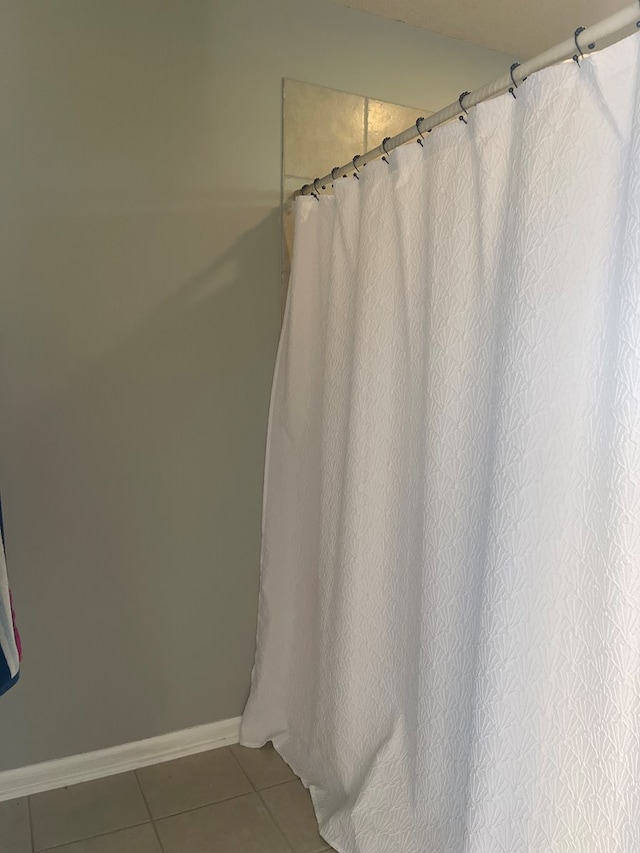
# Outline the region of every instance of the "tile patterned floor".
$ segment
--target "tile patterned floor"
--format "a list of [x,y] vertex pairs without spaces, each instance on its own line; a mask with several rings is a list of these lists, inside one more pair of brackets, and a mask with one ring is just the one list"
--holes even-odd
[[255,750],[232,746],[123,774],[0,804],[0,853],[40,853],[45,850],[60,853],[319,853],[332,850],[320,836],[308,793],[289,768],[271,747]]

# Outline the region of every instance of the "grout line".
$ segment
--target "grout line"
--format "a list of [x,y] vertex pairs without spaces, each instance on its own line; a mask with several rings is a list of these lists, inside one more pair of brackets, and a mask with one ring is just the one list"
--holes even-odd
[[[156,822],[157,822],[192,813],[243,798],[257,796],[275,827],[285,842],[291,849],[292,853],[297,853],[288,838],[281,829],[279,825],[269,810],[261,796],[259,791],[255,789],[249,792],[220,800],[171,814],[166,815],[151,820],[159,840],[160,841],[157,831]],[[48,853],[48,851],[40,851],[40,853]],[[164,851],[161,844],[161,849]]]
[[202,805],[185,809],[181,811],[175,812],[152,819],[152,822],[158,822],[180,816],[180,815],[187,814],[230,802],[235,799],[239,799],[243,797],[251,796],[258,792],[254,791],[250,791],[245,793],[226,798]]
[[33,821],[31,805],[31,796],[28,796],[27,798],[28,817],[30,837],[30,845],[32,853],[35,853],[35,845],[33,829]]
[[294,778],[286,780],[263,786],[259,788],[255,788],[256,791],[270,790],[276,787],[278,787],[293,783],[293,782],[300,781],[298,776]]
[[[239,760],[235,755],[232,749],[229,747],[231,753],[249,781],[252,786],[256,791],[269,789],[296,781],[300,781],[299,777],[294,772],[292,769],[276,751],[276,753],[286,768],[290,771],[293,776],[293,778],[283,780],[268,785],[264,785],[259,788],[254,784],[242,766]],[[259,749],[253,750],[258,752],[261,750]]]
[[162,843],[152,814],[148,802],[138,775],[137,770],[134,770],[134,775],[143,800],[146,808],[153,831],[158,842],[159,848],[162,853],[164,853],[164,848]]
[[244,793],[226,797],[215,801],[168,814],[152,818],[152,822],[157,822],[204,809],[230,802],[230,801],[244,797],[251,796],[258,793],[255,789]]
[[196,811],[244,797],[256,795],[267,813],[269,819],[290,849],[291,853],[295,853],[294,845],[263,798],[261,792],[284,786],[296,781],[298,777],[258,789],[254,784],[231,749],[226,747],[231,756],[250,786],[252,790],[243,794],[239,794],[189,809],[160,817],[156,819],[152,815],[147,798],[136,770],[133,771],[149,819],[142,822],[96,834],[85,838],[68,841],[36,851],[33,830],[33,817],[31,807],[31,797],[27,797],[32,853],[48,853],[75,843],[88,841],[95,838],[106,837],[140,826],[151,825],[159,846],[160,851],[164,853],[165,849],[162,843],[156,823],[157,821]]
[[34,853],[50,853],[48,852],[58,850],[64,847],[73,845],[89,841],[95,838],[105,837],[134,828],[147,825],[150,821],[144,821],[104,832],[97,833],[97,834],[68,841],[50,847],[34,849]]
[[[262,802],[285,839],[290,845],[294,853],[296,853],[296,849],[284,830],[280,825],[277,818],[271,811],[267,803],[262,796],[262,791],[272,790],[277,787],[282,787],[295,781],[301,782],[298,776],[294,780],[290,780],[287,782],[278,783],[277,785],[269,786],[256,791]],[[326,846],[315,852],[316,853],[332,853],[333,848]],[[322,843],[326,845],[328,843],[320,836]],[[315,816],[315,810],[314,812],[314,819],[318,825]]]
[[256,793],[253,784],[233,754],[229,746],[221,748],[229,752],[238,766],[250,786],[251,790],[243,793],[226,796],[208,803],[174,812],[156,817],[152,815],[139,779],[136,771],[133,771],[136,775],[137,780],[148,810],[151,822],[155,825],[156,822],[203,809]]
[[[280,825],[276,817],[271,811],[267,803],[262,796],[263,792],[272,790],[278,787],[283,787],[291,784],[295,782],[301,782],[300,778],[294,774],[294,779],[287,780],[255,790],[267,810],[285,838],[292,848],[292,850],[296,853],[295,847],[286,834],[284,829],[280,827]],[[315,852],[317,853],[332,853],[333,848],[326,846]],[[321,841],[326,845],[327,843],[324,838],[321,837]],[[315,809],[314,811],[314,821],[315,819]]]
[[296,853],[293,843],[285,832],[276,818],[269,808],[266,802],[261,795],[260,791],[256,790],[256,793],[272,822],[285,841],[289,846],[292,852],[292,853]]
[[271,784],[262,786],[259,788],[255,785],[247,773],[238,759],[230,748],[228,748],[231,754],[245,776],[256,793],[262,790],[266,790],[292,783],[296,781],[300,781],[298,777],[294,774],[292,779],[287,779]]
[[[225,747],[231,756],[252,789],[250,792],[229,797],[218,801],[193,808],[184,810],[173,815],[167,815],[162,818],[157,818],[159,820],[193,812],[225,802],[229,802],[242,797],[256,795],[265,809],[269,818],[292,852],[296,853],[294,846],[280,826],[260,794],[260,790],[256,788],[253,782],[230,747]],[[269,789],[283,785],[296,780],[288,780],[288,782],[284,782],[268,787]],[[151,819],[157,834],[157,829],[155,826],[155,818]]]
[[234,753],[230,747],[226,747],[236,764],[239,768],[242,774],[246,779],[254,792],[258,792],[253,782]]

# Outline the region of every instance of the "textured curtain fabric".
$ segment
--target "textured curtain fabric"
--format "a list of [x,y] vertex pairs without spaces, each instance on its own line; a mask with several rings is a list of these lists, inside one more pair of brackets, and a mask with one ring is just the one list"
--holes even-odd
[[335,187],[335,197],[299,198],[292,280],[273,387],[266,474],[258,648],[250,697],[242,725],[242,743],[256,747],[270,739],[311,790],[323,836],[341,853],[638,853],[640,836],[640,40],[634,36],[591,58],[554,67],[527,80],[516,92],[482,104],[461,121],[436,129],[419,145],[406,146]]

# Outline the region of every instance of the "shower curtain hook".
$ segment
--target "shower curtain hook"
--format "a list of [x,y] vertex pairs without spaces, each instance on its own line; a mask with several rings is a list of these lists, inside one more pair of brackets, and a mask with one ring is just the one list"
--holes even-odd
[[[419,117],[416,121],[415,125],[416,129],[420,136],[420,137],[417,141],[420,146],[423,147],[424,134],[420,128],[420,122],[424,121],[424,117]],[[430,130],[426,131],[430,133]]]
[[388,136],[383,139],[381,146],[386,156],[383,156],[382,159],[388,165],[390,165],[388,160],[389,152],[387,151],[386,144],[389,140],[390,142],[391,137]]
[[355,155],[352,160],[352,164],[355,170],[354,175],[355,178],[359,180],[359,175],[360,169],[359,169],[356,164],[356,160],[362,155]]
[[513,86],[509,88],[509,92],[516,100],[516,96],[513,88],[517,89],[518,85],[514,77],[514,70],[521,65],[519,62],[514,62],[510,67],[510,75]]
[[[318,177],[316,177],[313,182],[313,186],[315,190],[317,199],[319,202],[319,198],[321,190],[318,189],[317,182],[321,179]],[[321,188],[324,189],[324,187]]]
[[574,40],[577,50],[580,54],[574,54],[573,59],[579,67],[580,65],[580,59],[584,59],[584,54],[578,42],[578,37],[584,30],[585,32],[585,27],[581,26],[575,30],[574,35]]
[[[336,179],[335,172],[340,170],[340,166],[336,166],[331,170],[331,174],[332,182],[335,182]],[[347,176],[342,176],[345,177]]]
[[[470,94],[470,92],[466,91],[459,96],[458,100],[462,111],[468,116],[468,110],[464,106],[462,102],[464,98]],[[466,124],[469,124],[464,116],[460,115],[458,119],[462,121]]]

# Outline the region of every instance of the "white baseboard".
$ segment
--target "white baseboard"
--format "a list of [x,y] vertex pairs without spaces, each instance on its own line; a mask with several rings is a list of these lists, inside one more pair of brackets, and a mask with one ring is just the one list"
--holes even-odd
[[236,743],[239,741],[240,718],[233,718],[114,747],[45,762],[0,773],[0,802],[120,773]]

